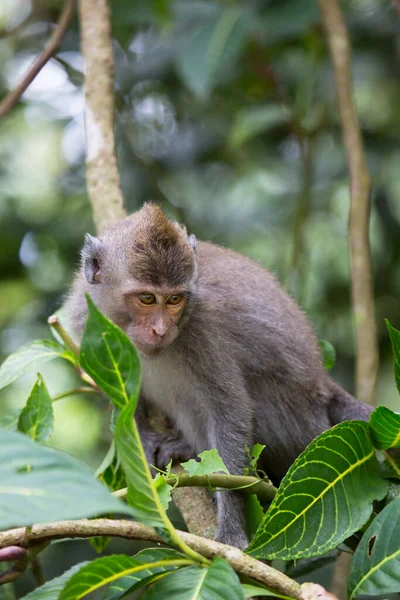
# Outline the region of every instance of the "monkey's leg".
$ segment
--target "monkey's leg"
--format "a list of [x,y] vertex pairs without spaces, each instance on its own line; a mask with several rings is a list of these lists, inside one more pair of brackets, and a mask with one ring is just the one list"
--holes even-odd
[[[250,401],[239,404],[240,400],[228,398],[228,403],[223,402],[220,406],[226,405],[226,410],[219,414],[214,416],[210,423],[210,430],[209,448],[216,448],[231,474],[242,474],[247,462],[245,447],[251,445],[251,421],[250,414],[246,414],[241,408],[250,406]],[[247,547],[249,542],[244,527],[244,499],[242,493],[235,491],[224,491],[216,493],[218,528],[216,540],[243,549]]]

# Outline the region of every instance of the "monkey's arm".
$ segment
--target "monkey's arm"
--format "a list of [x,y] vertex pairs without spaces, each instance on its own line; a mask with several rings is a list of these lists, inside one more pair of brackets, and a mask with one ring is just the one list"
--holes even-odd
[[[209,439],[208,444],[209,448],[216,448],[231,474],[242,474],[247,464],[246,446],[252,446],[252,416],[251,403],[243,386],[234,384],[235,394],[220,391],[214,396],[208,424]],[[244,530],[244,499],[242,493],[234,491],[228,492],[217,492],[218,528],[216,540],[244,549],[248,544],[248,540]]]

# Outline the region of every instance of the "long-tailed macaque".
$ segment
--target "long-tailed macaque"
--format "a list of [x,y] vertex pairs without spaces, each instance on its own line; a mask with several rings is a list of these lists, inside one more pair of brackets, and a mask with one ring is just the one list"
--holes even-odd
[[[338,422],[348,419],[368,419],[372,409],[347,393],[329,377],[322,364],[316,337],[304,313],[282,289],[273,275],[254,261],[233,251],[205,242],[198,241],[177,223],[166,218],[159,206],[148,203],[141,210],[110,226],[97,238],[87,235],[82,254],[82,267],[75,280],[67,304],[68,311],[77,334],[82,334],[86,318],[85,292],[89,292],[98,308],[125,331],[140,352],[143,374],[142,392],[136,417],[149,462],[163,468],[171,457],[186,459],[206,449],[216,448],[231,473],[240,474],[246,465],[246,447],[258,442],[266,445],[259,465],[273,479],[280,480],[294,460],[312,439]],[[239,492],[217,493],[218,540],[243,548],[248,544],[243,527],[242,497]],[[146,407],[155,405],[169,417],[179,434],[169,438],[150,432],[146,424]]]

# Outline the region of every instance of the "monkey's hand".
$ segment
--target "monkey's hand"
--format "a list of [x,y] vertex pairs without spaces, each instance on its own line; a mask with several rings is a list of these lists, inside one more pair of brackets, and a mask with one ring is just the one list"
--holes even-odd
[[161,469],[165,468],[172,458],[173,463],[186,461],[194,457],[194,451],[181,436],[173,437],[168,437],[164,436],[164,439],[159,446],[156,458],[156,466]]
[[170,439],[167,435],[160,433],[155,432],[148,429],[140,432],[141,438],[142,443],[146,459],[149,465],[157,466],[157,457],[159,449],[162,445],[164,441]]

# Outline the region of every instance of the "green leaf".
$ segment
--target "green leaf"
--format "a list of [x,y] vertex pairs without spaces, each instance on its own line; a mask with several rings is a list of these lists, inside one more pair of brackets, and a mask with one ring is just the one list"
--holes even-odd
[[124,472],[120,460],[117,455],[114,440],[113,439],[110,447],[102,463],[96,472],[96,475],[112,492],[120,489],[126,487],[126,481]]
[[374,445],[377,449],[383,450],[393,447],[400,447],[400,414],[396,413],[385,407],[382,406],[375,409],[370,416],[369,424],[371,428],[371,434]]
[[222,472],[229,474],[228,469],[219,455],[217,449],[213,449],[204,451],[198,455],[201,460],[200,463],[194,459],[190,459],[190,460],[181,464],[190,476],[199,475],[205,475],[213,473]]
[[[127,514],[131,514],[130,508],[110,494],[103,484],[97,481],[87,466],[63,453],[36,443],[25,435],[3,429],[0,433],[0,530],[18,526],[29,526],[35,523],[69,519],[88,518],[112,512]],[[25,470],[28,464],[31,471]]]
[[289,110],[284,106],[280,104],[267,104],[269,105],[246,108],[240,111],[237,116],[233,125],[230,136],[230,142],[231,146],[237,148],[252,138],[273,128],[281,125],[289,120],[290,116]]
[[185,558],[184,555],[172,549],[162,548],[148,548],[138,553],[134,558],[152,565],[146,572],[142,572],[136,573],[119,578],[116,582],[112,583],[108,589],[103,600],[117,600],[148,584],[156,575],[161,573],[176,570],[179,566],[161,566],[155,567],[153,563],[160,563],[161,561],[180,560]]
[[224,560],[217,557],[213,562],[209,568],[191,567],[180,569],[164,577],[152,584],[149,590],[144,596],[144,600],[157,600],[170,598],[176,600],[228,600],[244,600],[245,597],[238,576],[229,564]]
[[117,451],[123,466],[127,482],[128,489],[127,500],[131,507],[135,518],[141,522],[156,528],[160,534],[165,536],[166,532],[172,526],[163,508],[149,469],[133,414],[132,404],[129,404],[121,413],[117,421],[115,429],[115,440]]
[[325,340],[319,340],[319,346],[321,350],[323,362],[325,369],[329,370],[333,368],[335,364],[336,360],[336,352],[334,347],[329,341]]
[[127,405],[131,400],[135,401],[132,410],[133,414],[139,396],[141,375],[140,374],[140,362],[138,354],[130,339],[113,323],[102,314],[95,306],[89,295],[87,295],[88,311],[88,318],[81,345],[79,360],[81,366],[94,380],[97,384],[110,398],[116,407],[121,408]]
[[66,584],[60,596],[60,600],[78,600],[104,586],[122,578],[122,584],[129,582],[130,586],[151,575],[191,563],[191,561],[176,551],[170,550],[160,550],[154,549],[150,551],[146,550],[133,557],[129,557],[125,555],[115,555],[99,558],[89,563],[77,572]]
[[285,559],[305,558],[326,553],[362,527],[371,515],[373,500],[379,500],[385,496],[389,484],[380,477],[378,464],[369,434],[369,424],[362,421],[347,421],[333,427],[316,438],[298,458],[287,473],[254,539],[246,551],[256,558]]
[[394,370],[396,385],[400,394],[400,331],[394,328],[386,318],[385,322],[389,333],[393,351],[394,365]]
[[85,561],[74,566],[65,572],[60,576],[53,579],[24,596],[22,600],[59,600],[60,593],[65,586],[66,582],[78,571],[88,563]]
[[371,595],[377,595],[400,592],[400,497],[385,507],[382,511],[373,521],[364,534],[354,554],[351,566],[348,588],[350,599],[362,594]]
[[185,37],[185,46],[179,49],[176,56],[177,67],[186,85],[196,94],[200,96],[207,96],[218,83],[220,75],[233,67],[239,56],[245,42],[245,29],[243,21],[243,16],[240,10],[234,6],[226,6],[221,12],[219,17],[210,19],[192,31],[188,31]]
[[115,425],[114,438],[118,456],[121,462],[126,479],[128,489],[127,500],[136,519],[153,527],[169,542],[173,539],[178,546],[183,547],[189,555],[191,551],[179,538],[161,503],[148,466],[134,416],[140,390],[140,364],[137,352],[129,338],[114,324],[102,315],[87,295],[89,314],[80,353],[81,365],[93,378],[102,390],[107,394],[114,405],[121,410]]
[[38,378],[33,387],[28,398],[26,405],[21,412],[18,421],[18,430],[22,433],[24,433],[34,440],[40,442],[46,442],[50,437],[53,429],[54,417],[52,401],[44,381],[42,375],[38,374]]
[[245,598],[251,598],[261,596],[270,596],[287,600],[292,600],[292,598],[287,596],[278,594],[277,592],[271,591],[265,588],[250,584],[241,584],[242,590],[244,594]]
[[13,410],[4,415],[0,418],[0,428],[8,429],[14,431],[18,430],[17,429],[18,423],[20,412],[21,414],[21,409],[13,409]]
[[248,447],[246,449],[249,463],[249,467],[244,470],[244,474],[248,474],[252,471],[256,476],[258,471],[257,464],[259,459],[262,453],[266,446],[261,444],[256,443],[252,447],[250,451]]
[[[108,546],[112,539],[111,537],[107,536],[97,536],[95,537],[89,538],[90,545],[91,545],[97,554],[102,554],[104,551]],[[112,518],[112,516],[109,517]]]
[[172,499],[172,486],[167,483],[164,478],[161,474],[157,474],[156,478],[154,480],[154,484],[156,489],[162,506],[165,511],[167,511],[170,503]]
[[252,539],[256,533],[264,517],[264,511],[256,494],[249,495],[244,495],[244,508],[245,518],[246,532],[249,539]]
[[49,340],[36,340],[23,346],[16,352],[10,355],[3,363],[0,368],[0,390],[27,373],[34,366],[45,363],[55,358],[64,358],[76,365],[76,359],[72,353],[56,342]]

